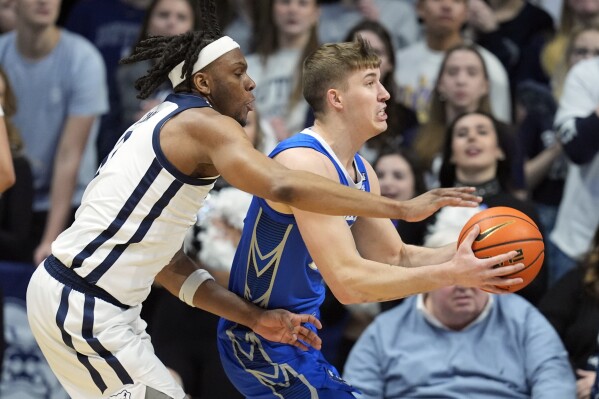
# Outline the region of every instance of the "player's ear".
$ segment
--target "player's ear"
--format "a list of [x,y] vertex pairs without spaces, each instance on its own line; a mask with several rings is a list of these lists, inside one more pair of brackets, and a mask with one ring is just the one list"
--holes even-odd
[[192,80],[194,85],[201,95],[205,96],[210,95],[211,91],[211,81],[209,75],[203,72],[198,72],[192,76]]
[[338,109],[342,109],[343,107],[342,103],[341,94],[337,89],[329,89],[326,95],[327,101],[333,108]]

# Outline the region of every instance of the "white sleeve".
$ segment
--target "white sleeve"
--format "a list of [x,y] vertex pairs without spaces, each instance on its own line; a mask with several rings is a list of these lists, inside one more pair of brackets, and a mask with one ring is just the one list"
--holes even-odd
[[599,104],[599,90],[596,89],[599,84],[599,59],[594,58],[592,59],[583,61],[577,64],[571,69],[566,78],[564,85],[564,90],[560,100],[559,107],[555,119],[555,126],[559,127],[566,122],[575,118],[588,116]]

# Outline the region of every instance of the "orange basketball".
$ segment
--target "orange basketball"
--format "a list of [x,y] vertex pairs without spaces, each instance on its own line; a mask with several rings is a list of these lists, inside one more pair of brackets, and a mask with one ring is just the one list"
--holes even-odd
[[521,277],[524,281],[520,284],[503,288],[510,292],[518,291],[528,285],[537,275],[543,263],[544,257],[544,247],[543,238],[536,224],[525,214],[515,209],[508,207],[493,207],[482,211],[471,217],[461,231],[458,240],[458,246],[476,224],[480,225],[480,233],[473,243],[472,248],[475,255],[479,258],[488,258],[515,250],[518,254],[514,258],[495,267],[520,263],[525,265],[524,269],[516,273],[509,275],[509,277]]

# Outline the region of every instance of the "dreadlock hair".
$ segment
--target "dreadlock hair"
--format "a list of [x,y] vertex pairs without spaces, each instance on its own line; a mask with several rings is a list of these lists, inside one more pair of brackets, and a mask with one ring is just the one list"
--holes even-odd
[[192,78],[193,67],[201,50],[206,46],[222,36],[216,13],[216,7],[215,0],[196,0],[201,7],[200,11],[202,30],[188,32],[175,36],[153,36],[139,42],[130,56],[120,60],[120,64],[128,64],[144,60],[156,59],[154,65],[148,70],[146,75],[139,78],[135,83],[135,88],[139,90],[138,99],[144,99],[148,97],[164,82],[168,79],[168,75],[174,67],[183,61],[182,76],[186,80],[177,86],[180,90],[174,91],[192,91]]

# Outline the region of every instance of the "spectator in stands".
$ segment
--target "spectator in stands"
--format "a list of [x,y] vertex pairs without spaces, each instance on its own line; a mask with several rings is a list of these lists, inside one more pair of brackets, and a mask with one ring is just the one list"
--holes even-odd
[[[429,101],[446,51],[455,46],[465,42],[462,31],[468,16],[468,0],[418,0],[417,5],[418,14],[424,25],[424,38],[408,47],[398,50],[396,58],[400,61],[396,67],[394,76],[400,90],[399,100],[409,107],[417,112],[420,123],[425,123],[428,119]],[[512,114],[509,82],[507,74],[503,66],[497,57],[484,48],[480,47],[478,49],[482,56],[488,73],[490,85],[490,99],[493,115],[502,122],[511,122]]]
[[567,271],[574,267],[577,261],[589,250],[595,230],[599,224],[599,154],[599,56],[581,62],[574,66],[567,76],[555,121],[558,136],[570,163],[562,200],[560,204],[555,227],[550,236],[550,240],[556,245],[558,250],[554,262],[556,268],[550,276],[550,282],[555,282]]
[[279,141],[305,128],[308,111],[308,105],[302,96],[301,73],[303,60],[316,49],[319,44],[317,28],[319,13],[318,0],[268,0],[263,7],[255,32],[256,52],[247,56],[248,74],[256,83],[256,106],[260,113],[262,120],[270,124],[274,130]]
[[518,83],[527,79],[539,80],[543,81],[544,74],[541,68],[540,59],[541,46],[554,34],[554,27],[552,18],[545,10],[525,0],[470,0],[470,8],[469,27],[473,28],[476,42],[497,56],[507,71],[513,89]]
[[562,340],[568,353],[572,367],[578,378],[577,383],[577,399],[588,399],[591,392],[592,385],[596,378],[596,367],[599,362],[599,345],[597,341],[599,337],[599,227],[595,233],[592,247],[581,264],[563,275],[543,298],[539,305],[540,310],[554,327]]
[[557,100],[561,97],[563,90],[563,85],[567,74],[574,65],[582,60],[599,56],[599,22],[592,26],[573,28],[567,39],[565,55],[558,63],[551,78],[551,83],[554,95]]
[[109,112],[102,116],[97,139],[98,162],[102,160],[113,148],[121,134],[121,108],[116,76],[118,61],[129,53],[138,36],[142,19],[151,0],[79,0],[73,7],[69,13],[65,26],[68,30],[81,35],[90,41],[99,51],[104,61],[106,68],[106,82],[108,86],[109,102]]
[[[424,179],[424,174],[419,161],[412,151],[404,149],[400,149],[397,151],[389,150],[382,153],[374,163],[373,166],[380,183],[381,195],[400,201],[408,200],[426,192],[426,187]],[[426,225],[421,222],[406,222],[402,220],[392,220],[404,242],[413,245],[422,245],[424,233]]]
[[[196,9],[195,0],[152,0],[148,7],[142,24],[137,43],[151,36],[173,36],[198,28],[199,19],[194,10]],[[141,100],[137,98],[138,92],[135,88],[135,81],[146,73],[154,63],[153,59],[141,62],[131,64],[119,65],[116,74],[116,79],[121,108],[120,112],[122,124],[118,132],[120,134],[155,106],[162,102],[172,90],[171,85],[167,82],[157,89],[154,94],[147,99]]]
[[[350,353],[343,376],[351,384],[363,392],[362,399],[447,398],[474,397],[478,399],[515,398],[574,398],[576,390],[574,376],[569,366],[566,352],[555,331],[535,307],[517,295],[494,295],[476,288],[451,286],[407,298],[398,306],[378,316],[362,335]],[[454,241],[463,225],[477,210],[448,208],[442,211],[425,244],[429,246],[445,245]],[[454,215],[445,223],[442,214],[452,214],[457,210],[462,214],[461,223],[456,225]]]
[[93,177],[97,166],[92,140],[86,151],[89,137],[94,137],[97,117],[108,110],[104,63],[98,51],[87,40],[56,25],[60,4],[59,0],[48,1],[41,4],[35,0],[18,0],[16,8],[16,29],[0,36],[0,65],[4,68],[14,90],[17,100],[17,112],[13,120],[23,138],[25,154],[30,160],[33,172],[35,193],[34,204],[34,222],[32,236],[28,245],[33,245],[32,257],[37,264],[50,253],[50,244],[69,223],[80,200],[86,185]]
[[23,155],[23,145],[20,135],[10,119],[16,112],[16,100],[10,84],[4,71],[0,67],[0,110],[5,109],[5,114],[3,123],[7,132],[7,141],[9,152],[0,154],[0,161],[11,160],[11,167],[14,172],[15,184],[0,195],[0,261],[7,261],[30,262],[30,252],[26,244],[30,237],[33,211],[32,207],[33,201],[33,178],[29,162]]
[[[528,198],[533,202],[538,213],[543,230],[548,233],[552,231],[554,227],[558,210],[563,194],[568,165],[562,146],[557,138],[553,123],[557,108],[557,104],[548,86],[529,80],[520,83],[516,90],[516,116],[517,136],[524,160],[525,177],[529,194]],[[545,250],[545,265],[550,270],[554,269],[555,248],[548,240]]]
[[420,36],[420,29],[418,25],[416,13],[413,5],[405,1],[387,0],[339,0],[337,1],[321,1],[321,13],[319,27],[319,38],[325,43],[342,41],[353,26],[364,20],[380,23],[389,33],[395,50],[402,48],[415,42]]
[[568,38],[574,29],[584,27],[597,26],[599,23],[599,0],[562,0],[562,10],[557,34],[544,46],[541,55],[541,62],[546,75],[552,77],[565,56]]
[[[478,46],[463,43],[451,48],[445,53],[431,97],[429,117],[428,122],[421,126],[415,140],[413,147],[427,173],[427,186],[432,187],[437,186],[442,146],[446,139],[447,128],[458,115],[467,112],[480,111],[491,114],[491,88],[490,75]],[[522,198],[526,197],[526,185],[524,179],[523,163],[514,137],[510,142],[510,152],[513,163],[512,168],[512,190]],[[511,129],[510,125],[502,124],[502,129],[507,131]]]

